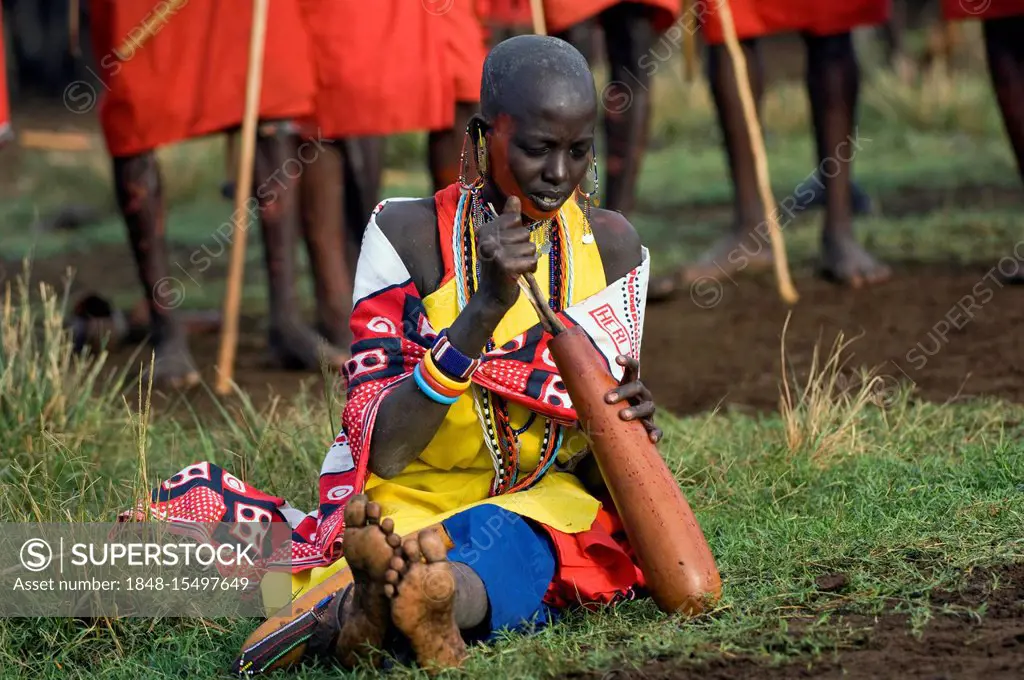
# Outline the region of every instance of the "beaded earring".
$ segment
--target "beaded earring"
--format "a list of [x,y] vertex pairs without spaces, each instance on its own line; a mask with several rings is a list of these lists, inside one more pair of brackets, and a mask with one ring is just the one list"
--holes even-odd
[[578,190],[584,199],[584,204],[583,208],[585,220],[584,232],[582,238],[583,243],[589,244],[594,242],[594,237],[590,225],[590,209],[593,198],[597,193],[599,186],[599,176],[597,162],[596,148],[592,150],[592,162],[590,167],[578,186]]
[[458,180],[460,185],[460,189],[465,193],[472,189],[472,185],[469,181],[468,176],[468,159],[467,152],[468,148],[471,143],[471,134],[470,125],[467,125],[460,156],[460,168]]
[[485,138],[482,128],[478,125],[477,130],[476,159],[478,172],[481,178],[486,177],[488,169],[488,156]]

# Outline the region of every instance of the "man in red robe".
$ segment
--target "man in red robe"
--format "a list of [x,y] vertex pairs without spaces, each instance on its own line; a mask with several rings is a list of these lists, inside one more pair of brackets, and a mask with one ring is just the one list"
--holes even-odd
[[[748,67],[751,90],[758,106],[763,93],[763,77],[757,38],[781,32],[799,31],[807,48],[807,84],[817,149],[818,173],[826,199],[825,223],[822,234],[820,273],[831,280],[856,287],[883,281],[891,275],[889,267],[873,258],[855,239],[853,231],[853,190],[851,168],[858,146],[855,117],[860,75],[851,33],[855,27],[885,23],[890,9],[890,0],[848,0],[844,2],[821,2],[817,0],[731,0],[730,8]],[[725,144],[734,190],[735,219],[733,229],[701,258],[674,275],[651,283],[650,299],[665,298],[681,286],[701,279],[725,277],[741,270],[770,267],[771,255],[765,216],[757,186],[754,159],[732,64],[725,49],[717,2],[695,2],[705,39],[709,46],[709,78]],[[779,203],[780,223],[784,224],[792,217],[785,212],[799,212],[799,195]]]
[[301,122],[305,135],[339,141],[326,143],[325,150],[308,168],[302,180],[302,216],[316,288],[318,330],[337,347],[350,345],[348,315],[352,305],[352,282],[364,226],[379,199],[384,136],[411,131],[428,131],[428,164],[436,191],[457,181],[465,129],[479,102],[482,67],[487,51],[485,35],[472,0],[425,0],[421,3],[404,0],[377,0],[369,7],[359,0],[301,0],[317,81],[314,115]]
[[[225,262],[231,241],[231,219],[211,230],[210,240],[173,268],[165,234],[166,211],[163,200],[161,175],[155,152],[158,147],[235,128],[242,124],[252,11],[249,0],[166,0],[155,4],[149,0],[91,0],[91,26],[99,81],[88,85],[101,94],[100,121],[113,162],[115,188],[149,309],[151,340],[155,350],[154,382],[174,387],[190,386],[199,380],[184,329],[173,310],[188,296],[189,287],[201,285],[198,278],[217,258]],[[297,4],[272,2],[269,6],[253,187],[246,211],[261,226],[269,288],[269,341],[272,358],[285,367],[317,367],[324,342],[299,318],[295,287],[294,249],[298,231],[296,201],[297,159],[313,156],[316,147],[300,150],[288,121],[311,113],[315,90],[303,23]],[[344,359],[337,350],[327,348],[329,359],[338,364]]]

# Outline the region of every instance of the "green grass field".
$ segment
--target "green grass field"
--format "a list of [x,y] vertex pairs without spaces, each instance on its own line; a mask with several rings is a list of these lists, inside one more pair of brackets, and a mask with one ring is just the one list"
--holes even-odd
[[[894,610],[906,612],[917,629],[938,613],[927,602],[931,589],[954,586],[970,568],[1024,561],[1024,406],[989,399],[943,405],[917,402],[900,393],[879,409],[861,394],[839,394],[827,369],[811,379],[813,388],[784,413],[747,415],[712,413],[683,419],[660,415],[667,436],[661,448],[707,535],[723,576],[724,596],[715,610],[693,622],[667,618],[649,602],[632,602],[610,611],[574,614],[531,637],[510,636],[493,646],[474,648],[462,676],[541,677],[642,666],[645,662],[747,656],[769,663],[842,651],[858,633],[840,617]],[[123,392],[104,357],[76,358],[63,331],[60,291],[39,300],[34,285],[12,288],[0,326],[0,514],[4,522],[109,521],[150,487],[191,462],[210,459],[303,510],[314,507],[321,459],[338,428],[340,405],[335,395],[305,392],[290,400],[256,404],[240,398],[199,420],[154,417]],[[976,72],[902,88],[880,76],[865,79],[860,134],[868,140],[856,162],[856,176],[881,206],[878,213],[859,222],[860,233],[883,258],[980,262],[1001,254],[1024,233],[1019,207],[991,199],[990,191],[1020,189],[987,81]],[[125,620],[93,622],[0,619],[0,678],[126,678],[220,677],[258,620]],[[660,77],[657,147],[646,163],[636,224],[663,268],[697,253],[727,224],[730,189],[704,86],[684,86],[668,68]],[[30,156],[24,181],[0,205],[0,233],[7,258],[45,258],[122,242],[122,228],[109,202],[109,179],[101,172]],[[167,153],[171,235],[185,245],[201,244],[231,209],[214,195],[222,166],[215,144],[199,143]],[[765,112],[774,188],[781,197],[814,169],[805,100],[796,84],[773,88]],[[26,228],[37,213],[66,200],[91,200],[107,212],[105,222],[80,233],[35,234]],[[815,252],[818,218],[812,213],[786,230],[797,267]],[[427,180],[420,167],[395,164],[388,195],[424,192]],[[254,239],[246,302],[258,311],[263,300],[258,239]],[[187,300],[188,307],[217,306],[223,287],[213,281]],[[837,571],[849,576],[849,586],[839,593],[820,592],[814,579]],[[337,668],[304,668],[290,678],[338,678]],[[122,303],[136,300],[134,288],[107,292]],[[927,197],[906,208],[903,197],[914,191]],[[420,149],[412,136],[396,142],[396,148]],[[419,673],[404,667],[398,677]]]

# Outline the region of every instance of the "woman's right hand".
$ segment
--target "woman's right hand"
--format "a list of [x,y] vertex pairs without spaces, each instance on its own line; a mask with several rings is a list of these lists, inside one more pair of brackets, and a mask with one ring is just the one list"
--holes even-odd
[[508,198],[503,211],[495,220],[484,224],[477,234],[477,256],[480,266],[479,294],[483,295],[485,300],[505,311],[514,305],[520,294],[520,289],[517,280],[522,274],[536,272],[539,256],[536,246],[531,242],[529,230],[523,225],[520,200],[513,196]]

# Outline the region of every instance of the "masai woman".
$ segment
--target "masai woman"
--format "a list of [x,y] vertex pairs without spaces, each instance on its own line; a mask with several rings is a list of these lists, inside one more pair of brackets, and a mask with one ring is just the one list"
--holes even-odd
[[[468,127],[464,178],[430,198],[385,200],[369,221],[356,274],[352,358],[345,370],[348,391],[342,428],[321,469],[319,511],[305,517],[279,499],[261,494],[211,464],[192,466],[170,480],[153,498],[166,516],[196,520],[196,508],[215,506],[204,521],[290,520],[298,539],[292,549],[294,600],[249,637],[236,666],[245,675],[287,666],[308,655],[328,655],[349,666],[374,649],[409,650],[424,667],[458,665],[466,653],[465,641],[486,639],[497,631],[545,623],[565,607],[632,599],[645,585],[591,456],[534,310],[516,280],[532,272],[565,324],[583,326],[620,383],[605,396],[609,404],[621,403],[621,419],[642,421],[652,441],[660,440],[652,397],[637,375],[650,258],[633,227],[620,214],[588,208],[598,181],[594,142],[598,98],[586,59],[568,43],[551,37],[521,36],[495,46],[484,65],[481,108]],[[471,164],[479,178],[469,182]]]

